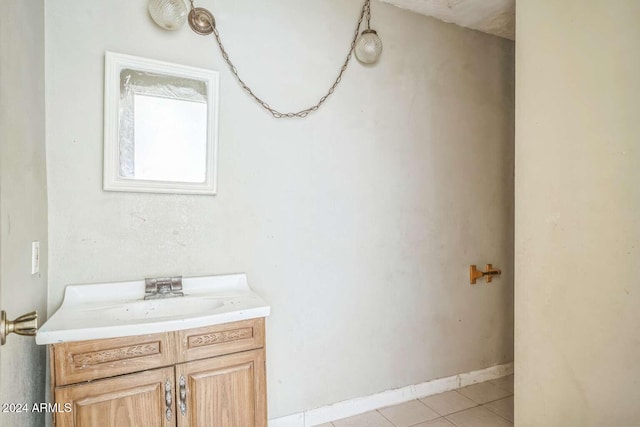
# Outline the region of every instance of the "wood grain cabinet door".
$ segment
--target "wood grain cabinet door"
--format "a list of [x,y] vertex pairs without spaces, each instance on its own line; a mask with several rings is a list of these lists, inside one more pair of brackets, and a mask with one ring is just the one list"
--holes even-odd
[[266,386],[264,348],[235,354],[185,363],[176,366],[176,394],[178,400],[176,406],[178,427],[267,427]]
[[61,406],[56,414],[56,427],[176,427],[174,367],[170,367],[131,374],[108,379],[55,388],[55,401]]

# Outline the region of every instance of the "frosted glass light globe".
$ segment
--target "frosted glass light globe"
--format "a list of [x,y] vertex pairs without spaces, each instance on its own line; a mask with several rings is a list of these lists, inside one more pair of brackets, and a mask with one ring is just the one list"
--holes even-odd
[[187,14],[187,8],[183,0],[150,0],[148,4],[149,13],[156,24],[165,29],[170,30],[176,30],[183,26],[186,20]]
[[372,64],[378,61],[382,52],[382,42],[375,31],[369,29],[363,31],[356,41],[355,54],[359,61],[365,64]]

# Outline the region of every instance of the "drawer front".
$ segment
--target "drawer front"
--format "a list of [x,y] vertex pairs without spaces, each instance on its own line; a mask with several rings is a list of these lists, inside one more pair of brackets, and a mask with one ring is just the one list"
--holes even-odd
[[176,332],[176,339],[178,343],[179,362],[189,361],[260,348],[264,347],[264,318],[248,320]]
[[139,336],[65,343],[53,345],[53,352],[55,368],[55,378],[56,386],[72,384],[102,378],[110,377],[174,364],[176,352],[172,333]]

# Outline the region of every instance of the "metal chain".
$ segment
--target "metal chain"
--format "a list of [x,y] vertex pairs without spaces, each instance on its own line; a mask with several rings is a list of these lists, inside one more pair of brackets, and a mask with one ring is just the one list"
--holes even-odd
[[[370,1],[367,1],[363,7],[366,9],[367,28],[369,30],[371,29],[370,25],[371,23],[371,14]],[[192,1],[194,0],[190,0]]]
[[[320,98],[316,104],[308,108],[295,112],[283,113],[273,108],[266,102],[257,96],[253,91],[243,80],[240,76],[237,69],[231,60],[223,44],[219,33],[215,25],[212,25],[212,29],[221,52],[222,56],[230,68],[230,69],[241,86],[253,99],[276,118],[302,118],[307,117],[310,113],[318,110],[322,105],[334,92],[341,81],[344,74],[352,57],[363,20],[366,16],[369,25],[371,15],[370,12],[370,0],[365,0],[354,34],[354,36],[346,59],[336,79],[326,94]],[[191,0],[191,4],[193,5],[193,0]]]

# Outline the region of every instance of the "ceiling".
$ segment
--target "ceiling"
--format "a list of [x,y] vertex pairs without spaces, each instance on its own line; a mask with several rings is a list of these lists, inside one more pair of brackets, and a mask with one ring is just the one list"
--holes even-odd
[[381,0],[384,2],[447,22],[455,24],[513,40],[515,39],[515,0]]

